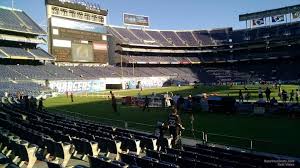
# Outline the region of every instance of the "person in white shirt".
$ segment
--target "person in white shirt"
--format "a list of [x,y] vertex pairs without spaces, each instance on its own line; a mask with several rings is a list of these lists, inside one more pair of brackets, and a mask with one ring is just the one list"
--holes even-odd
[[7,99],[8,95],[8,92],[5,92],[4,94],[4,98],[5,96]]

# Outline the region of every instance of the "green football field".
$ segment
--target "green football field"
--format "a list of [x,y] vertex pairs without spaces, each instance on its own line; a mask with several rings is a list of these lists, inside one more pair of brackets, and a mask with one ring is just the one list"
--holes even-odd
[[[180,114],[186,129],[183,136],[200,139],[202,138],[202,131],[208,133],[208,141],[245,148],[250,148],[250,140],[253,140],[252,146],[254,150],[297,156],[300,156],[300,136],[299,132],[300,126],[300,119],[289,119],[287,115],[279,116],[254,116],[217,114],[205,112],[196,112],[194,115],[194,128],[197,132],[191,133],[191,126],[189,114]],[[170,110],[161,108],[143,112],[141,108],[132,106],[118,105],[119,112],[115,113],[112,111],[110,99],[108,98],[109,90],[95,95],[75,95],[73,104],[65,94],[55,98],[46,99],[45,105],[49,111],[68,114],[72,117],[79,117],[112,125],[122,127],[126,124],[128,128],[141,130],[149,132],[153,132],[157,121],[166,121]],[[239,89],[244,89],[244,86],[203,86],[196,88],[189,86],[183,87],[172,87],[140,90],[113,91],[117,97],[128,96],[136,96],[139,92],[143,95],[149,95],[153,92],[160,93],[177,93],[184,96],[190,95],[194,95],[202,93],[211,93],[221,95],[228,95],[237,97]],[[257,99],[258,85],[252,86],[246,86],[251,93],[251,99]],[[299,86],[291,85],[284,85],[281,87],[289,92],[293,89],[295,90]],[[272,95],[278,99],[278,90],[272,87]],[[266,85],[261,87],[265,89]]]

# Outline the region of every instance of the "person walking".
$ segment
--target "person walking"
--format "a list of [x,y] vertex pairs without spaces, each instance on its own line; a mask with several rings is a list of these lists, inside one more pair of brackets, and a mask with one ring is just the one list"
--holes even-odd
[[293,102],[294,100],[294,96],[295,94],[293,89],[290,94],[290,102]]
[[239,102],[243,102],[244,97],[243,96],[242,90],[240,88],[239,93]]
[[41,111],[39,112],[43,111],[43,100],[42,96],[39,100],[38,105],[38,111]]
[[182,145],[178,142],[180,141],[181,131],[185,129],[184,128],[182,125],[181,119],[179,115],[177,113],[177,109],[173,107],[171,113],[168,118],[168,121],[169,131],[172,136],[172,139],[171,143],[173,148],[181,148],[180,145]]
[[149,112],[149,99],[147,95],[145,98],[143,110],[144,112],[147,108]]
[[268,86],[265,91],[266,98],[269,103],[270,100],[271,91]]
[[262,89],[263,88],[259,87],[258,94],[259,99],[263,99],[263,94]]
[[299,94],[300,94],[298,89],[296,89],[295,96],[297,104],[299,103]]
[[287,93],[283,88],[282,93],[282,99],[285,104],[286,102],[288,97]]
[[182,97],[181,94],[177,101],[177,110],[181,113],[183,109],[184,101],[183,95]]
[[71,100],[72,104],[74,101],[74,96],[72,91],[70,95]]

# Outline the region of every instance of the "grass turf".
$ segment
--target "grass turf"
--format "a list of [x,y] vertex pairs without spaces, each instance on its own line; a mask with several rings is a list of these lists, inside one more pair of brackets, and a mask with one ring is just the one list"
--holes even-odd
[[[254,150],[262,151],[299,156],[300,156],[299,148],[300,136],[297,132],[300,127],[299,119],[290,119],[284,116],[278,117],[261,117],[234,115],[218,114],[199,112],[194,115],[194,128],[199,131],[204,131],[212,134],[208,134],[208,140],[214,142],[228,144],[240,147],[250,147],[249,140],[223,136],[213,134],[229,135],[234,136],[258,140],[253,142]],[[95,97],[75,96],[73,104],[66,96],[62,96],[49,99],[45,102],[45,106],[51,111],[58,111],[63,113],[67,111],[73,112],[76,117],[78,113],[84,118],[118,126],[124,126],[124,121],[128,121],[128,127],[131,128],[153,132],[155,123],[159,120],[165,121],[170,110],[161,108],[143,112],[140,107],[126,106],[118,106],[120,113],[113,113],[110,100],[105,97]],[[136,96],[139,92],[143,95],[149,95],[153,92],[160,93],[172,92],[186,96],[202,93],[215,93],[221,95],[228,95],[237,97],[239,89],[243,89],[243,86],[219,86],[215,87],[207,86],[202,86],[195,89],[190,86],[185,87],[175,87],[151,89],[146,89],[140,92],[139,90],[117,91],[113,92],[118,96]],[[182,114],[182,119],[187,130],[191,129],[190,119],[188,114]],[[257,99],[257,92],[258,86],[247,86],[251,94],[253,99]],[[295,90],[298,86],[290,85],[285,85],[281,87],[289,92],[293,89]],[[278,91],[274,88],[272,91],[272,96],[277,97]],[[185,131],[184,136],[192,136],[190,131]],[[99,94],[105,95],[109,95],[108,91]],[[196,137],[200,138],[201,134],[197,132]],[[263,90],[267,87],[263,85]]]

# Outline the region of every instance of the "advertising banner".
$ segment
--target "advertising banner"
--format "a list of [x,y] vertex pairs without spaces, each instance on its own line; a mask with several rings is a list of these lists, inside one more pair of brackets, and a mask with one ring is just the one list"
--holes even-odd
[[295,19],[299,19],[300,17],[300,11],[296,11],[298,12],[293,12],[292,14],[292,18]]
[[106,89],[105,82],[100,80],[89,80],[85,81],[50,81],[49,86],[50,88],[55,90],[58,92],[63,93],[68,91],[69,92],[95,92],[102,91]]
[[91,32],[99,33],[103,34],[107,34],[107,30],[105,26],[100,25],[91,23],[81,22],[83,21],[78,21],[67,19],[55,17],[52,17],[51,19],[51,23],[52,27],[57,27],[70,29],[86,31]]
[[149,27],[150,25],[149,21],[149,17],[147,16],[137,15],[124,13],[123,15],[123,19],[124,25],[140,26],[145,27]]
[[257,19],[253,19],[252,21],[252,25],[255,26],[260,26],[265,24],[264,19],[265,18],[259,18]]
[[272,16],[271,19],[272,19],[272,23],[276,23],[285,21],[285,19],[284,15],[275,15],[277,16]]

